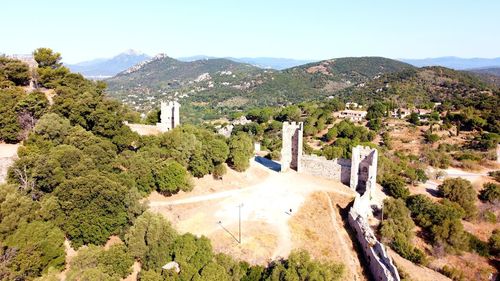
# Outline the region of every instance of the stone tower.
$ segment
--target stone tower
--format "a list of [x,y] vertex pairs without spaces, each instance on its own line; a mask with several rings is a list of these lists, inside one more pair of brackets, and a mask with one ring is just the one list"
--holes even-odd
[[281,162],[281,170],[282,172],[293,169],[300,172],[300,167],[302,155],[303,133],[303,123],[301,122],[298,123],[294,122],[290,123],[284,121],[282,131],[282,139]]
[[360,194],[367,192],[371,193],[375,189],[377,170],[378,153],[377,149],[373,149],[369,147],[357,146],[352,149],[351,166],[351,170],[350,185],[351,189],[355,190]]
[[180,125],[180,119],[179,114],[180,104],[176,101],[171,101],[167,103],[165,102],[161,102],[161,106],[160,123],[157,123],[157,127],[161,130],[159,131],[165,132],[170,130]]

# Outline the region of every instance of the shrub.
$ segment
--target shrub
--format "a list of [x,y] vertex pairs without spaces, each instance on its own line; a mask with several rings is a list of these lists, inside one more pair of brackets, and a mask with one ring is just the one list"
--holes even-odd
[[223,164],[218,164],[220,165],[215,166],[213,172],[213,177],[216,179],[222,179],[222,177],[226,174],[227,170],[225,165]]
[[228,142],[229,150],[228,164],[237,171],[241,172],[247,169],[250,165],[249,161],[253,154],[253,144],[251,138],[246,134],[241,132],[236,135],[231,137]]
[[154,175],[155,182],[158,192],[169,195],[176,193],[181,190],[184,191],[189,191],[192,189],[192,185],[191,180],[189,174],[185,168],[174,160],[168,160],[159,163],[155,166],[153,171]]
[[488,241],[490,249],[490,253],[493,255],[498,257],[500,254],[500,229],[495,229],[490,237]]
[[458,203],[466,212],[466,218],[470,219],[474,217],[477,213],[477,209],[475,205],[476,197],[476,193],[470,182],[470,181],[460,178],[449,178],[444,181],[438,188],[441,195],[445,198],[449,199],[450,201]]
[[465,274],[461,271],[460,270],[450,266],[446,265],[441,269],[441,273],[454,281],[466,281]]
[[483,188],[480,192],[479,198],[483,201],[486,201],[491,203],[495,203],[500,201],[500,184],[490,183],[485,183],[484,185],[483,183]]
[[489,172],[489,176],[494,178],[497,182],[500,182],[500,170],[496,170],[498,171],[493,171]]
[[488,242],[485,242],[481,240],[472,234],[467,232],[467,234],[469,238],[469,249],[474,252],[484,257],[489,257],[490,249]]
[[392,177],[385,179],[382,183],[382,185],[386,193],[391,196],[395,198],[399,198],[406,199],[410,194],[410,193],[409,189],[405,187],[405,183],[403,179],[401,177],[397,176],[392,176]]
[[434,134],[429,131],[427,131],[424,135],[425,140],[427,143],[431,143],[431,144],[436,142],[440,139],[438,135],[436,134]]

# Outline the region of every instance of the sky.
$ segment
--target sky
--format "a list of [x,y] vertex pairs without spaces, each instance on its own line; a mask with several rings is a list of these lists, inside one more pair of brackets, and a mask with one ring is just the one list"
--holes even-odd
[[245,0],[198,0],[80,0],[1,0],[2,12],[0,18],[1,33],[0,40],[0,53],[11,54],[21,54],[30,53],[38,47],[48,47],[61,53],[65,62],[72,63],[103,57],[111,57],[128,49],[135,49],[151,55],[165,53],[172,57],[180,57],[198,55],[244,57],[275,57],[317,60],[349,56],[382,56],[392,58],[423,58],[445,56],[500,58],[500,1],[496,0],[338,0]]

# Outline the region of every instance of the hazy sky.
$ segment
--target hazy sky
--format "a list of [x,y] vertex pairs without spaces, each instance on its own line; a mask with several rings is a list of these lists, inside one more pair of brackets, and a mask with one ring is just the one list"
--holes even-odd
[[207,0],[203,1],[185,0],[164,1],[90,0],[73,1],[37,0],[1,0],[0,33],[0,53],[30,53],[37,47],[49,47],[63,54],[64,61],[71,63],[99,57],[109,57],[131,48],[153,55],[162,52],[174,57],[197,55],[248,57],[264,56],[303,59],[323,59],[347,56],[383,56],[393,58],[420,58],[442,56],[481,57],[500,57],[500,0],[492,0],[326,0],[322,1],[266,0]]

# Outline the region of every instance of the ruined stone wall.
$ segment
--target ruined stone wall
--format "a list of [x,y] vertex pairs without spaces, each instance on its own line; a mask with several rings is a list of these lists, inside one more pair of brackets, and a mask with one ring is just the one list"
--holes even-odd
[[350,160],[344,159],[337,159],[329,160],[324,157],[315,155],[303,155],[301,159],[300,169],[299,172],[321,177],[337,180],[345,184],[349,184],[351,167]]
[[349,212],[348,220],[350,225],[356,233],[356,237],[363,251],[371,272],[375,280],[388,281],[399,281],[400,277],[397,269],[388,255],[384,245],[378,241],[368,222],[367,218],[372,215],[372,211],[371,200],[376,187],[376,182],[378,155],[378,151],[369,147],[355,146],[352,152],[351,166],[350,187],[358,193]]
[[131,130],[132,131],[137,133],[140,135],[157,135],[161,133],[162,131],[156,125],[136,124],[131,124],[127,122],[123,123],[128,126]]
[[300,169],[302,155],[303,135],[303,123],[301,122],[298,123],[294,122],[284,122],[282,130],[282,139],[281,162],[281,171],[283,172],[292,169],[299,171]]
[[177,101],[172,102],[172,101],[167,103],[165,102],[161,102],[161,106],[160,123],[157,123],[157,128],[158,126],[159,130],[163,132],[168,131],[180,125],[180,118],[179,114],[180,110],[180,105]]
[[377,167],[378,155],[378,151],[369,147],[357,146],[352,149],[351,166],[350,187],[354,190],[363,195],[367,190],[371,195],[372,190],[374,190],[376,182]]
[[388,255],[384,245],[377,240],[365,217],[356,213],[353,206],[350,211],[348,218],[350,226],[354,229],[358,241],[363,251],[374,280],[387,281],[400,281],[399,273],[392,260]]

